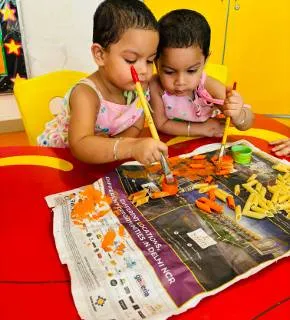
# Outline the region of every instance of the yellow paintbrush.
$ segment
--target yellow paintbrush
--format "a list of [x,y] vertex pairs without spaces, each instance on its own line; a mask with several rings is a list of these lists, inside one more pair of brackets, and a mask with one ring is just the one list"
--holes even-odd
[[[224,155],[225,148],[227,140],[228,133],[230,124],[230,120],[231,120],[229,116],[227,116],[226,119],[225,123],[225,127],[223,136],[221,146],[219,153],[217,165],[219,167],[221,163],[223,155]],[[233,90],[236,90],[236,87],[237,83],[235,81],[233,85]]]
[[[139,80],[138,75],[134,67],[135,66],[131,66],[131,74],[136,87],[136,90],[140,100],[142,106],[144,111],[145,117],[147,121],[152,137],[156,140],[160,140],[159,136],[150,112],[147,101],[144,94],[143,89]],[[167,161],[163,154],[161,154],[161,158],[160,162],[163,170],[164,172],[165,178],[168,184],[170,184],[174,183],[174,178]]]

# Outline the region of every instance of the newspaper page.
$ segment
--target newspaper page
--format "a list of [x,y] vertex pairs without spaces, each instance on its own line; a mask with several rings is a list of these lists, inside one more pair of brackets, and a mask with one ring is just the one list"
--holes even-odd
[[[194,306],[206,296],[215,294],[241,279],[246,278],[276,261],[289,255],[290,239],[289,190],[289,166],[270,156],[251,145],[246,141],[236,142],[250,145],[253,150],[252,162],[249,166],[235,164],[234,172],[226,176],[215,176],[215,182],[221,190],[233,196],[237,205],[245,209],[250,191],[242,188],[248,181],[249,177],[256,182],[250,184],[257,196],[257,207],[265,213],[255,216],[252,210],[237,218],[235,211],[220,200],[215,200],[224,207],[222,213],[206,213],[196,207],[195,202],[202,194],[194,187],[200,177],[194,174],[185,166],[192,158],[194,153],[188,154],[174,160],[171,165],[177,174],[179,192],[174,196],[154,199],[150,198],[150,192],[160,190],[161,169],[155,166],[151,171],[136,162],[123,165],[97,181],[92,185],[46,197],[47,205],[53,209],[54,219],[54,236],[58,252],[62,263],[67,265],[70,273],[73,298],[81,318],[102,320],[165,319],[174,314],[178,314]],[[212,157],[216,150],[205,149],[207,158]],[[282,173],[272,167],[277,163],[282,163]],[[241,186],[241,190],[238,196],[234,194],[237,183]],[[149,194],[143,193],[144,189],[149,190]],[[280,190],[277,195],[277,185]],[[264,198],[259,197],[264,193]]]

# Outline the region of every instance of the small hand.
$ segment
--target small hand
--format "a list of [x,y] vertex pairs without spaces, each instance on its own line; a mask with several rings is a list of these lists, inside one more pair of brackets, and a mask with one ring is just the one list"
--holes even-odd
[[222,137],[223,135],[224,130],[224,126],[221,122],[216,119],[210,119],[208,120],[202,124],[202,126],[201,135],[209,137]]
[[288,139],[282,139],[271,142],[270,141],[270,145],[275,146],[272,148],[272,152],[278,156],[290,156],[290,138],[286,138]]
[[138,138],[134,144],[132,148],[132,157],[134,158],[141,163],[145,165],[149,165],[154,162],[159,161],[161,157],[161,153],[165,155],[167,158],[168,152],[168,148],[166,144],[160,141],[156,140],[152,138]]
[[223,112],[226,116],[230,116],[234,124],[236,122],[240,122],[240,120],[242,116],[243,100],[239,93],[228,86],[226,89],[226,99],[224,100],[224,104],[222,108]]

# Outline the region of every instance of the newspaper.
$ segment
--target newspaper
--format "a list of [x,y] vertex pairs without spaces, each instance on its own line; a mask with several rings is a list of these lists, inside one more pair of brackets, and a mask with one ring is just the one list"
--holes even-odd
[[[159,199],[152,199],[137,207],[128,199],[129,195],[145,188],[158,189],[158,183],[161,173],[150,174],[144,167],[137,163],[129,163],[121,166],[92,185],[46,197],[47,205],[53,209],[55,242],[62,263],[67,265],[71,276],[71,285],[74,301],[81,318],[102,320],[165,319],[193,307],[204,297],[215,294],[241,279],[246,278],[276,261],[289,255],[290,239],[290,221],[285,211],[276,212],[275,215],[260,220],[243,216],[240,221],[236,221],[234,211],[226,207],[223,214],[205,214],[195,207],[194,202],[200,195],[191,185],[195,182],[183,177],[178,177],[179,191],[177,195]],[[227,178],[217,177],[220,186],[233,194],[233,184],[245,182],[254,172],[265,187],[280,173],[272,169],[272,165],[280,160],[266,154],[245,141],[238,141],[251,146],[254,151],[251,165],[236,167],[236,171]],[[241,195],[237,201],[243,205],[247,199]],[[192,153],[181,157],[191,157]],[[208,155],[217,151],[211,150]]]

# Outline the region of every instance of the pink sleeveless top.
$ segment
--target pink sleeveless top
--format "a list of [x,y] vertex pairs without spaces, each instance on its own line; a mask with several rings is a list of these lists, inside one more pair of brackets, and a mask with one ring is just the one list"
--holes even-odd
[[[95,133],[104,133],[109,136],[113,136],[118,134],[132,126],[140,117],[142,115],[143,111],[142,107],[138,107],[137,104],[139,99],[137,98],[130,104],[126,105],[122,105],[111,102],[104,99],[92,80],[86,78],[79,81],[76,85],[81,84],[85,84],[91,87],[96,93],[100,101],[100,106],[95,125]],[[69,98],[72,91],[75,87],[75,86],[69,90],[69,91],[64,98],[64,104],[62,107],[62,111],[52,120],[46,124],[44,132],[37,138],[38,144],[42,146],[59,147],[68,147],[68,130],[70,114]]]
[[194,93],[194,99],[188,96],[179,96],[171,95],[165,91],[162,96],[162,98],[165,108],[165,112],[168,119],[181,120],[195,122],[203,122],[220,112],[213,105],[223,105],[225,100],[219,99],[214,99],[207,91],[204,86],[207,74],[203,73],[199,84],[197,88]]

